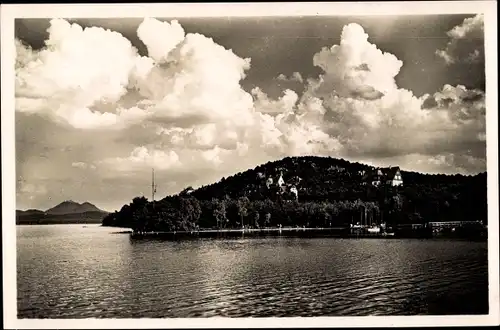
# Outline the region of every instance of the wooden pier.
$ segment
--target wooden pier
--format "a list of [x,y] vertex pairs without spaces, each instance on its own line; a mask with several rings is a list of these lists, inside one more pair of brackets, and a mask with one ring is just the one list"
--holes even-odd
[[130,234],[132,239],[150,239],[177,240],[208,238],[244,238],[277,237],[330,238],[434,238],[441,237],[448,238],[456,237],[460,238],[487,239],[487,229],[484,227],[478,228],[458,227],[457,230],[452,230],[443,226],[442,230],[436,230],[437,225],[411,224],[396,227],[394,232],[387,233],[383,231],[377,232],[370,232],[370,227],[365,226],[347,227],[349,226],[319,228],[297,227],[244,228],[236,229],[207,229],[188,231],[165,231],[133,232]]
[[311,238],[316,237],[358,238],[390,238],[394,236],[383,233],[370,233],[366,231],[353,231],[348,227],[316,228],[299,227],[299,228],[286,227],[265,228],[259,229],[254,228],[236,229],[212,229],[192,231],[179,231],[157,232],[135,232],[131,234],[131,237],[136,239],[147,238],[169,239],[174,240],[180,239],[211,238],[233,238],[272,237],[307,237]]

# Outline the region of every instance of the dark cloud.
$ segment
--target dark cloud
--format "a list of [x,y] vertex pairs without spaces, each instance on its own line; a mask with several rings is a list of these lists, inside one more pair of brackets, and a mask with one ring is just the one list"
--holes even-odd
[[356,89],[350,92],[350,96],[354,98],[369,100],[374,100],[379,99],[384,96],[384,94],[370,86],[358,86]]
[[438,104],[436,100],[433,96],[429,95],[424,101],[422,105],[423,109],[428,109],[433,108],[437,106],[438,106]]
[[354,70],[359,71],[370,71],[369,66],[368,68],[368,64],[364,63],[363,63],[359,65],[354,68]]
[[484,98],[484,94],[476,90],[468,90],[461,98],[463,102],[472,103],[478,101]]
[[441,99],[441,102],[444,107],[448,107],[450,104],[454,102],[453,98],[450,98],[449,97]]

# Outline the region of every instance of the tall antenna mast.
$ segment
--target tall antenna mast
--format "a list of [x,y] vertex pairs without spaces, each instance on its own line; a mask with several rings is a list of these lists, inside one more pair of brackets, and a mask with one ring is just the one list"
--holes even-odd
[[154,167],[152,170],[152,197],[153,205],[155,200],[155,196],[157,185],[156,187],[155,182]]

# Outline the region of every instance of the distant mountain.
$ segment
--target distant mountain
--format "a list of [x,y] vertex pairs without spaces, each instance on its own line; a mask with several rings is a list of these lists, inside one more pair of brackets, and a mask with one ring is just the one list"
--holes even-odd
[[24,210],[26,211],[16,210],[16,224],[59,224],[82,223],[100,223],[102,219],[109,213],[98,208],[94,205],[88,202],[80,203],[82,204],[69,200],[71,201],[65,201],[45,211],[34,209]]
[[20,210],[16,210],[16,215],[25,215],[23,216],[30,215],[37,215],[44,214],[45,212],[41,210],[35,209],[29,209],[24,211]]
[[70,214],[89,212],[102,212],[106,213],[105,211],[101,210],[94,205],[88,202],[85,202],[81,204],[70,200],[69,201],[65,201],[45,211],[45,213],[53,215]]

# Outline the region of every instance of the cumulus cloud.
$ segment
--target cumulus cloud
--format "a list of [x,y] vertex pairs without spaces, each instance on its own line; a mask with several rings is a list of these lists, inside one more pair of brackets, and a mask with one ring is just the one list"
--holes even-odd
[[[138,28],[138,35],[148,48],[148,57],[140,57],[130,41],[118,33],[94,27],[84,29],[78,25],[59,19],[53,19],[49,31],[45,49],[35,52],[17,41],[16,94],[16,110],[30,113],[41,113],[74,127],[82,129],[103,128],[121,129],[131,122],[160,117],[173,121],[192,116],[206,122],[223,118],[244,124],[248,123],[250,112],[253,108],[251,95],[242,90],[239,84],[250,64],[250,59],[243,59],[201,34],[184,34],[182,27],[176,22],[168,23],[146,18]],[[128,94],[135,93],[136,103],[132,108],[120,107],[120,100]],[[119,106],[105,108],[105,104],[114,104]],[[232,116],[233,110],[240,113],[239,117]]]
[[168,144],[178,148],[184,148],[204,150],[219,146],[229,149],[236,147],[236,144],[239,139],[239,134],[241,131],[237,130],[230,124],[223,122],[217,123],[201,124],[186,128],[176,127],[172,127],[166,128],[162,127],[158,127],[157,132],[160,138]]
[[185,34],[184,30],[180,24],[175,20],[170,23],[166,22],[162,22],[158,20],[150,18],[145,18],[137,30],[137,34],[147,47],[149,56],[158,63],[163,63],[168,61],[168,55],[179,43],[183,41]]
[[160,170],[165,170],[180,165],[179,157],[175,151],[171,150],[167,152],[159,150],[150,150],[142,145],[141,147],[137,147],[126,157],[105,158],[101,163],[111,166],[118,171],[124,171],[128,172],[146,167],[152,168],[156,168]]
[[399,88],[394,79],[403,64],[393,55],[382,51],[368,41],[368,37],[360,25],[350,24],[343,28],[340,44],[322,50],[314,55],[314,63],[324,70],[317,79],[311,79],[301,102],[306,98],[320,99],[324,112],[323,120],[321,124],[322,129],[341,143],[341,153],[353,157],[369,156],[379,158],[416,153],[420,154],[435,153],[437,149],[452,151],[459,151],[465,143],[476,143],[478,138],[485,129],[484,92],[476,90],[468,90],[463,86],[444,86],[443,90],[431,96],[416,97],[411,91]]
[[289,77],[283,74],[278,75],[277,80],[284,81],[300,82],[301,83],[304,81],[302,75],[298,72],[293,72],[293,74]]
[[264,113],[278,113],[291,111],[298,101],[298,97],[297,93],[289,89],[285,90],[283,96],[277,100],[273,100],[268,97],[259,87],[255,87],[251,92],[255,99],[255,107],[259,112]]
[[420,153],[412,153],[404,155],[400,155],[379,159],[366,159],[360,158],[359,161],[374,166],[391,166],[405,164],[406,170],[435,174],[461,174],[466,175],[483,171],[486,165],[486,160],[482,157],[477,157],[466,152],[463,154],[459,154],[447,152],[441,152],[432,154]]
[[[310,111],[302,106],[297,108],[298,94],[291,90],[286,90],[279,100],[271,100],[260,88],[255,88],[250,95],[239,85],[250,65],[250,60],[241,58],[232,52],[217,44],[211,39],[199,34],[186,34],[184,39],[179,42],[176,36],[168,36],[173,32],[170,25],[165,25],[165,29],[157,29],[166,35],[145,27],[167,23],[154,23],[148,19],[139,26],[140,37],[149,49],[164,49],[154,57],[162,58],[163,64],[156,63],[142,79],[135,79],[133,85],[148,104],[144,108],[155,116],[150,119],[162,124],[155,130],[158,138],[155,148],[162,150],[167,146],[179,149],[178,154],[183,163],[193,161],[192,155],[197,152],[205,156],[194,161],[209,164],[216,163],[221,164],[225,156],[247,156],[252,163],[259,160],[282,156],[289,153],[306,154],[320,149],[324,154],[332,144],[327,141],[332,139],[318,127],[305,121],[305,112],[314,113],[314,108]],[[303,78],[296,72],[291,78],[298,80]],[[147,37],[147,31],[156,32],[154,37]]]
[[473,17],[465,19],[461,24],[448,31],[447,34],[450,39],[445,49],[437,50],[436,54],[441,58],[449,65],[457,63],[475,63],[484,61],[484,14],[479,14]]
[[40,51],[33,51],[20,42],[16,42],[17,59],[16,64],[16,111],[41,113],[77,128],[91,128],[110,127],[120,124],[120,113],[100,112],[92,107],[98,102],[115,103],[126,93],[130,75],[141,65],[141,59],[130,42],[119,33],[97,27],[83,28],[77,24],[72,24],[62,19],[52,19],[48,31],[50,36],[45,42],[46,47]]
[[443,109],[447,110],[450,119],[454,122],[463,124],[471,121],[478,124],[484,125],[484,121],[486,113],[485,104],[485,92],[478,90],[468,90],[464,85],[457,85],[456,87],[449,85],[445,85],[441,91],[436,92],[433,96],[423,95],[426,100],[431,99],[432,108]]
[[[35,52],[18,42],[17,93],[17,110],[29,113],[41,113],[76,128],[85,129],[99,128],[122,129],[127,126],[146,121],[161,123],[157,131],[161,137],[160,142],[170,141],[171,145],[199,150],[230,150],[240,154],[254,151],[269,156],[282,156],[289,150],[301,154],[329,145],[320,139],[328,137],[320,132],[321,128],[314,122],[309,125],[305,119],[314,117],[315,111],[307,109],[310,103],[304,102],[297,108],[298,94],[288,89],[279,100],[271,100],[258,87],[249,94],[239,85],[250,65],[250,60],[240,57],[201,34],[186,33],[176,21],[169,23],[147,18],[139,26],[137,33],[148,49],[148,57],[140,57],[127,39],[118,33],[98,28],[82,28],[76,24],[71,24],[63,20],[52,20],[46,47],[42,51]],[[297,71],[290,78],[297,81],[303,80]],[[165,145],[159,143],[155,146],[161,153]],[[129,99],[129,107],[123,105],[123,99]],[[307,135],[300,139],[300,134]]]
[[[187,34],[183,40],[169,53],[170,61],[167,65],[155,65],[146,77],[136,80],[134,87],[140,92],[142,97],[150,102],[149,110],[155,113],[156,117],[161,117],[174,122],[188,117],[195,118],[200,122],[211,122],[217,120],[231,120],[236,125],[246,125],[249,119],[252,108],[252,97],[240,87],[240,80],[245,77],[245,71],[250,67],[250,60],[240,58],[231,51],[217,44],[211,39],[199,34]],[[170,45],[170,40],[167,35],[161,38],[151,40],[144,38],[143,40],[149,48],[153,47],[149,43],[155,41],[160,43],[164,42]],[[160,45],[155,47],[163,48],[168,47]],[[240,116],[233,116],[237,112]]]
[[93,164],[89,164],[85,162],[72,162],[71,166],[76,168],[85,169],[96,169],[96,166]]
[[483,170],[487,164],[485,159],[466,154],[443,153],[438,155],[423,157],[418,157],[416,161],[417,168],[420,167],[424,169],[424,171],[432,173],[440,173],[453,174],[457,173],[464,174],[470,174],[471,168],[478,172]]
[[315,86],[311,86],[322,96],[333,92],[340,97],[352,97],[364,99],[376,99],[385,94],[389,93],[397,88],[394,78],[398,73],[403,63],[393,55],[382,51],[368,41],[368,36],[360,25],[352,23],[344,27],[342,31],[340,45],[334,45],[330,48],[325,47],[319,52],[315,54],[313,59],[314,65],[320,67],[324,72]]

